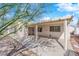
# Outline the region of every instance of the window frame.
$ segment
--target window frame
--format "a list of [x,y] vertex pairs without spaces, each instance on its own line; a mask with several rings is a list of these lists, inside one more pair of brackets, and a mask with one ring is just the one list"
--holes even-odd
[[50,26],[50,32],[61,32],[61,26]]

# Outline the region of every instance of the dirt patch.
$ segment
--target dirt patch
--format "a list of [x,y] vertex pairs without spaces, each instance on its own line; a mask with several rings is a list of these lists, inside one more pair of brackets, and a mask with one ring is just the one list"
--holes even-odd
[[75,52],[76,53],[79,55],[79,36],[73,35],[72,37],[71,35],[71,40],[70,41]]

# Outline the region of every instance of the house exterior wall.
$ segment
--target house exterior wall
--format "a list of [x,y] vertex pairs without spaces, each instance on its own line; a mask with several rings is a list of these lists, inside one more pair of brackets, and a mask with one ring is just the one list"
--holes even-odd
[[[64,24],[60,23],[61,24],[55,24],[43,25],[39,26],[38,24],[38,27],[42,27],[42,32],[38,32],[38,35],[41,36],[50,37],[60,39],[64,39]],[[50,26],[60,26],[60,32],[51,32],[50,30]],[[69,40],[70,38],[69,26],[67,30],[67,36]],[[35,35],[35,31],[34,29],[34,33]],[[35,30],[35,27],[34,28]],[[28,28],[28,30],[29,30],[29,29]],[[30,32],[31,32],[31,31],[30,30]]]
[[[49,26],[45,25],[43,26],[42,27],[42,32],[38,32],[38,35],[43,36],[45,36],[50,37],[50,36],[54,38],[59,38],[64,30],[64,26],[62,25],[47,25]],[[60,32],[50,32],[50,26],[60,26],[61,30],[60,28]]]

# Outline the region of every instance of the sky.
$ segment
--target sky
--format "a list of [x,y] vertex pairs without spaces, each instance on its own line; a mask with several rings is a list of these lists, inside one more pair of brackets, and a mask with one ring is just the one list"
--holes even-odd
[[[79,3],[43,3],[45,4],[41,4],[43,5],[43,10],[46,11],[42,14],[44,15],[40,15],[43,17],[38,17],[40,18],[36,20],[36,22],[48,20],[58,19],[66,16],[73,16],[71,15],[75,16],[73,18],[73,22],[72,20],[71,25],[76,25],[79,18]],[[15,10],[13,8],[9,13],[11,14],[7,14],[6,17],[9,18],[13,15]],[[34,7],[35,7],[35,6],[34,5]]]
[[73,21],[71,23],[72,25],[76,25],[77,22],[79,17],[79,4],[77,3],[54,3],[50,4],[43,4],[45,5],[44,8],[45,12],[46,11],[43,17],[40,19],[41,21],[46,20],[60,18],[66,16],[72,16],[73,14],[74,18],[73,16]]

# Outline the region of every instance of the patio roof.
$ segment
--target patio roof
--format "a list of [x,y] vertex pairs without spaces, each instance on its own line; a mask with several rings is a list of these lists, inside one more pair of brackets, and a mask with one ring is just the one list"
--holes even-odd
[[72,20],[73,16],[68,16],[68,17],[57,19],[59,20],[54,20],[48,21],[44,21],[37,23],[33,23],[28,25],[29,27],[33,26],[32,27],[36,25],[46,25],[55,24],[53,25],[62,24],[63,25],[64,24],[64,20],[67,20],[67,24],[69,24]]

